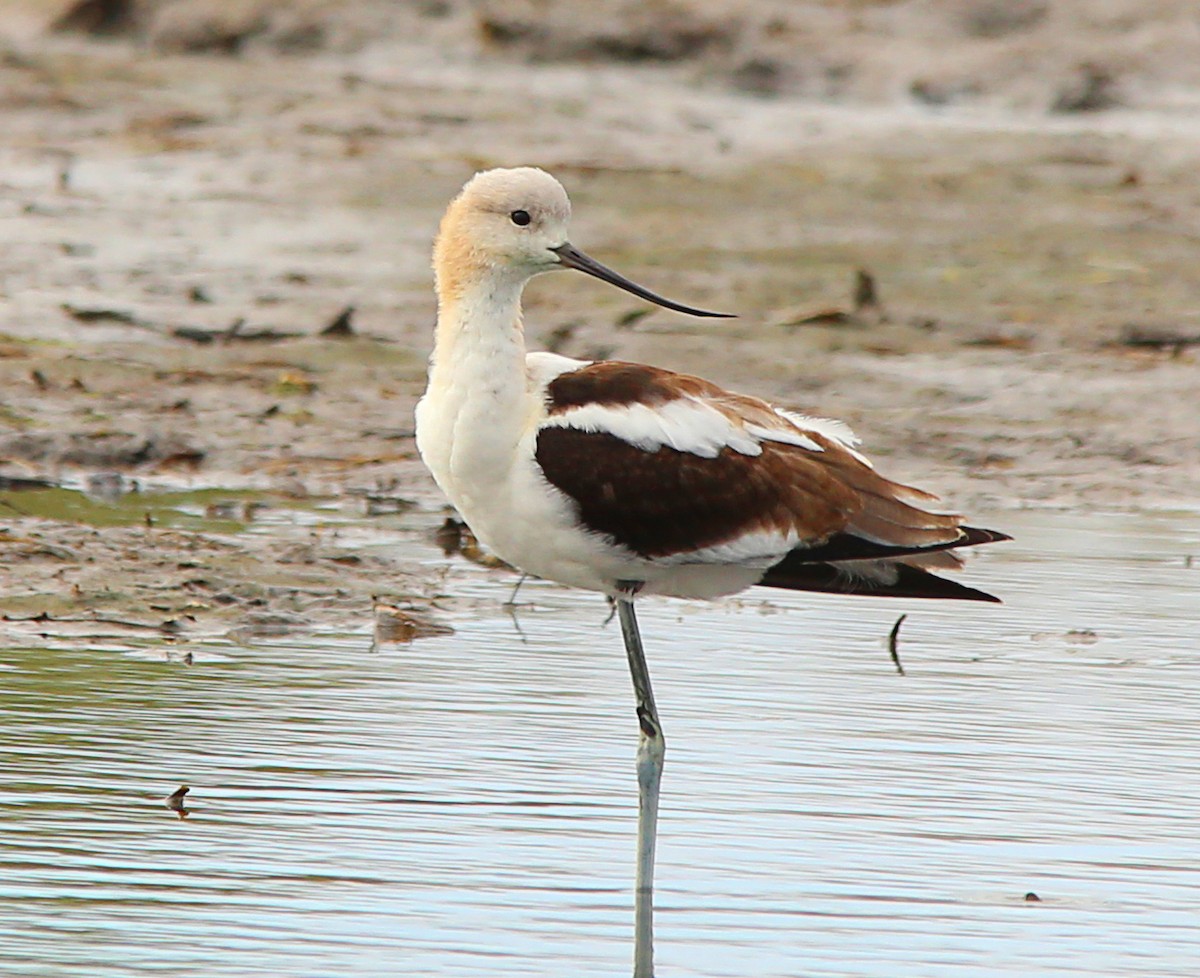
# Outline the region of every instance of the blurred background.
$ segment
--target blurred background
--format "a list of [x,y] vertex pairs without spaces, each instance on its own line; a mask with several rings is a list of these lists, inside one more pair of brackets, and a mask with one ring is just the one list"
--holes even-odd
[[[674,975],[1180,976],[1200,974],[1195,918],[1196,717],[1200,446],[1200,6],[1193,0],[412,0],[0,0],[0,970],[12,975],[607,976],[628,970],[634,815],[628,679],[603,601],[529,580],[506,612],[518,575],[484,553],[444,504],[416,455],[412,430],[435,318],[429,250],[444,205],[477,169],[530,163],[551,170],[572,194],[574,244],[656,292],[740,318],[708,323],[660,310],[579,275],[542,275],[525,294],[528,345],[583,358],[643,359],[852,424],[885,475],[922,486],[1017,541],[984,549],[964,578],[1007,601],[982,610],[759,594],[717,605],[651,602],[643,624],[669,738],[659,869],[659,961]],[[904,679],[887,659],[885,637],[902,610]],[[186,784],[185,812],[162,801]]]

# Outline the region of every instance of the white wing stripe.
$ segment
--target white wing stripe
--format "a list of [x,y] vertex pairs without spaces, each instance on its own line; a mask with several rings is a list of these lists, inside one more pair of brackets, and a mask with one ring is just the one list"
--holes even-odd
[[698,399],[685,397],[654,406],[638,403],[621,405],[587,404],[548,418],[542,426],[567,427],[589,432],[607,433],[641,449],[652,452],[663,446],[705,458],[715,458],[726,447],[746,456],[759,456],[762,450],[758,439],[735,424],[718,410]]
[[775,408],[776,413],[798,427],[825,436],[848,451],[857,459],[869,467],[874,467],[870,460],[856,450],[862,441],[847,424],[838,420],[807,416],[780,408]]
[[779,443],[788,444],[817,452],[824,452],[823,447],[802,432],[793,428],[789,429],[768,428],[757,425],[747,424],[746,431],[760,441],[771,441]]

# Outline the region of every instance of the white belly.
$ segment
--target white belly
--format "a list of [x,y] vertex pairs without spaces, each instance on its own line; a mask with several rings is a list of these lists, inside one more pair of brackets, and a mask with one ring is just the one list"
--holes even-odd
[[566,585],[613,595],[619,591],[618,582],[635,581],[644,584],[640,593],[707,598],[737,592],[757,582],[765,568],[715,562],[658,561],[642,558],[579,526],[574,503],[546,481],[534,457],[541,404],[531,398],[525,405],[488,403],[479,399],[477,391],[431,386],[415,411],[418,450],[441,489],[481,542],[502,559],[529,574]]

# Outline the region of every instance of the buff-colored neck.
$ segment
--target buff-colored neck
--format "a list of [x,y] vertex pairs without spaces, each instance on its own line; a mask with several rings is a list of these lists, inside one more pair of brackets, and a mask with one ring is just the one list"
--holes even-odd
[[515,373],[523,379],[525,350],[521,311],[521,295],[528,276],[509,267],[488,261],[479,251],[471,247],[468,236],[457,234],[452,210],[443,221],[434,250],[434,265],[438,303],[438,317],[431,380],[454,371],[462,382],[464,371],[471,373],[475,382],[494,386],[498,372]]

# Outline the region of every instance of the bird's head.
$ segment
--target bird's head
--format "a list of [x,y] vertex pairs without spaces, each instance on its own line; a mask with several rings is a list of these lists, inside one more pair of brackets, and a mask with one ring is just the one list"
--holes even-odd
[[520,285],[536,274],[561,268],[577,269],[660,306],[698,316],[717,317],[728,315],[692,308],[666,299],[621,276],[569,244],[567,232],[572,207],[564,189],[554,177],[535,167],[488,170],[475,175],[449,205],[440,227],[434,251],[434,266],[441,294],[459,297],[471,283],[486,278]]

